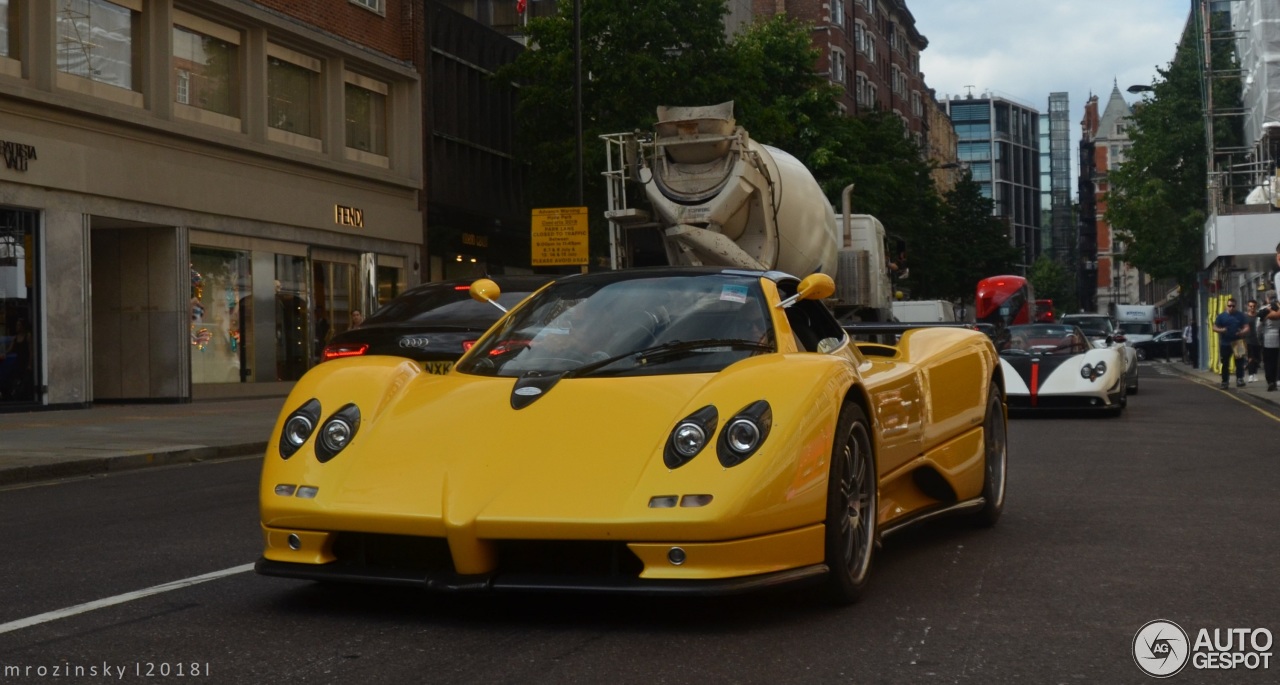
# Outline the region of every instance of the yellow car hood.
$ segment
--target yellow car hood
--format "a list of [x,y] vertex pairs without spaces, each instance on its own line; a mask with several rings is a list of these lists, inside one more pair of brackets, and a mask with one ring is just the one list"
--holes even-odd
[[[719,373],[563,379],[524,409],[511,408],[514,379],[462,375],[432,376],[409,371],[414,367],[370,359],[326,363],[299,383],[280,420],[312,396],[322,401],[324,417],[351,401],[362,410],[362,423],[350,446],[323,465],[313,456],[314,437],[286,462],[273,450],[267,456],[262,485],[263,521],[266,525],[442,536],[450,529],[470,528],[470,535],[485,538],[523,538],[546,534],[528,527],[542,521],[561,537],[599,538],[627,532],[628,523],[645,524],[662,515],[676,525],[719,519],[715,537],[801,525],[820,520],[824,493],[821,482],[831,437],[785,407],[813,406],[814,375],[798,373],[794,359],[781,375],[781,354],[751,358]],[[770,400],[776,428],[758,454],[730,470],[719,464],[713,442],[687,465],[672,471],[664,465],[661,451],[677,421],[709,403],[717,407],[720,427],[737,412],[758,399]],[[709,494],[716,499],[704,509],[655,510],[648,507],[651,496]],[[274,496],[274,485],[284,483],[320,488],[314,500]],[[810,428],[806,434],[778,429],[789,418]],[[801,478],[796,469],[813,469],[815,478]],[[792,455],[783,465],[778,454]]]

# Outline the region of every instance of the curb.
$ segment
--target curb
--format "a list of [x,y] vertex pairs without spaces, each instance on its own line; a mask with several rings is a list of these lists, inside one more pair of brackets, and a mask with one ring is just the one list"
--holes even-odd
[[195,463],[229,458],[264,454],[266,450],[266,441],[217,446],[207,446],[101,457],[77,459],[50,463],[0,468],[0,487],[73,477],[99,475],[140,469],[148,467]]

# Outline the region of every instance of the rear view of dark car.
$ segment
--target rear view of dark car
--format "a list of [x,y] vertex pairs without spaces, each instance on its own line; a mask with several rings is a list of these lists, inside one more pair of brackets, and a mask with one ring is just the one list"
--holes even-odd
[[[358,327],[335,335],[323,350],[322,361],[351,356],[368,355],[392,355],[417,360],[428,373],[447,373],[454,363],[503,313],[491,304],[476,301],[470,297],[469,288],[474,279],[423,284],[412,288],[385,305]],[[498,303],[509,309],[554,278],[550,276],[491,276],[502,292]]]

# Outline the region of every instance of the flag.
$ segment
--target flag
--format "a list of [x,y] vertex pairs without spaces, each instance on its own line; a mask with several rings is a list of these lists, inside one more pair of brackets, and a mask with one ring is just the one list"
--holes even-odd
[[517,0],[516,5],[516,10],[518,14],[522,14],[526,11],[527,0]]

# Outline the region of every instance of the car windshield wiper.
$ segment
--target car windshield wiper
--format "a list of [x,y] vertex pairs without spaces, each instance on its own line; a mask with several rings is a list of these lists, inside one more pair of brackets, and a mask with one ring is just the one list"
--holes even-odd
[[638,366],[654,359],[685,354],[699,350],[714,347],[729,347],[739,349],[749,349],[761,351],[773,351],[772,345],[744,339],[698,339],[687,341],[673,340],[662,344],[598,360],[570,370],[563,374],[563,378],[581,377],[625,359],[634,358]]

